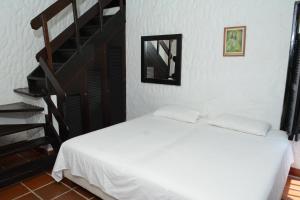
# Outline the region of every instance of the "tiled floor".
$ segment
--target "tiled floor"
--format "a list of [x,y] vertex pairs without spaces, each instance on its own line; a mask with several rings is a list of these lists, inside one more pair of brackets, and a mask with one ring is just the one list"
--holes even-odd
[[284,200],[300,200],[300,178],[290,176],[286,184],[284,192],[283,197]]
[[[101,198],[96,197],[92,194],[79,186],[65,179],[60,183],[55,182],[50,175],[50,171],[47,171],[35,176],[24,180],[18,183],[4,188],[0,188],[0,200],[50,200],[54,199],[59,200],[85,200],[89,199],[98,200]],[[32,150],[5,157],[0,159],[0,169],[12,167],[39,157],[43,155],[40,150]],[[293,177],[289,177],[286,185],[282,199],[285,200],[300,200],[300,178]]]
[[3,200],[53,200],[51,199],[60,200],[85,200],[89,199],[98,200],[101,198],[96,197],[92,194],[86,190],[75,184],[65,179],[60,183],[55,182],[50,175],[49,172],[45,172],[31,178],[26,179],[23,181],[13,185],[0,189],[0,199]]
[[[55,182],[50,175],[50,172],[45,172],[38,175],[13,185],[0,189],[0,199],[3,200],[53,200],[51,199],[60,200],[89,200],[87,199],[96,200],[100,200],[100,198],[96,197],[92,194],[86,190],[66,179],[65,179],[60,183]],[[285,188],[284,194],[282,200],[300,200],[300,179],[289,177],[288,181]]]
[[[62,200],[82,200],[91,199],[95,200],[99,199],[89,192],[77,185],[67,180],[64,180],[60,183],[56,183],[50,175],[50,171],[44,172],[33,177],[24,180],[16,184],[8,186],[4,188],[0,188],[0,200],[49,200],[53,199]],[[0,159],[0,169],[8,169],[15,166],[41,157],[45,155],[45,151],[40,149],[33,149],[27,151],[21,152],[13,155],[9,155],[5,157]]]

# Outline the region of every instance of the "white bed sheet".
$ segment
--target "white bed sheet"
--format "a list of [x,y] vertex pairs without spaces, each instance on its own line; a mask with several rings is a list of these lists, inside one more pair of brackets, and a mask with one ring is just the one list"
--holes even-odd
[[236,200],[279,200],[285,183],[289,167],[293,161],[293,154],[285,133],[280,131],[270,131],[266,137],[256,136],[248,134],[237,134],[231,130],[214,127],[202,122],[195,124],[191,124],[149,115],[97,131],[69,140],[63,144],[58,155],[52,174],[56,181],[60,181],[63,177],[63,170],[68,169],[72,175],[82,177],[91,184],[96,186],[106,193],[120,200],[191,200]]

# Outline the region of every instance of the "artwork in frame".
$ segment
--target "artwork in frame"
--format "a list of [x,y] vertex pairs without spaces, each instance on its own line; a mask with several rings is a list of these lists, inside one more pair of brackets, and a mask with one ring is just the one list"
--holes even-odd
[[223,56],[243,56],[245,55],[245,51],[246,31],[246,26],[238,26],[236,27],[225,27],[224,30],[224,39],[223,52]]

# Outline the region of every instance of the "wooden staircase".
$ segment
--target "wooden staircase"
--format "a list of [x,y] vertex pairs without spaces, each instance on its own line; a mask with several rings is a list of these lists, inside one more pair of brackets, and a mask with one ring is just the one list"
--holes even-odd
[[[43,128],[45,133],[44,137],[28,141],[24,141],[0,147],[0,156],[5,156],[50,143],[54,150],[54,154],[5,171],[0,171],[0,187],[31,175],[52,165],[61,143],[67,139],[124,121],[126,116],[126,100],[125,39],[125,5],[123,0],[100,0],[86,12],[78,17],[76,0],[58,0],[31,21],[31,27],[35,30],[42,28],[44,37],[45,47],[36,54],[36,58],[39,64],[27,77],[28,87],[15,89],[14,92],[26,96],[43,99],[47,105],[47,113],[45,117],[45,123],[37,124],[24,124],[0,125],[0,137],[22,131],[26,131],[36,128]],[[74,22],[53,39],[49,37],[48,22],[70,4],[73,9]],[[42,112],[43,108],[21,103],[0,106],[0,113],[29,112]],[[112,15],[104,16],[104,9],[118,7],[119,11]],[[53,118],[57,121],[59,128],[59,134],[53,126]],[[52,95],[56,96],[57,102],[53,102]]]

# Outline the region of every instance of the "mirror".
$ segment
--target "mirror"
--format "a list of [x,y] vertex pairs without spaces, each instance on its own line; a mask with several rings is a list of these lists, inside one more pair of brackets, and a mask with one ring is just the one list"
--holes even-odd
[[174,85],[181,85],[181,58],[182,38],[182,34],[176,34],[174,35],[169,35],[147,36],[142,36],[141,39],[142,58],[141,69],[141,81],[143,82]]

